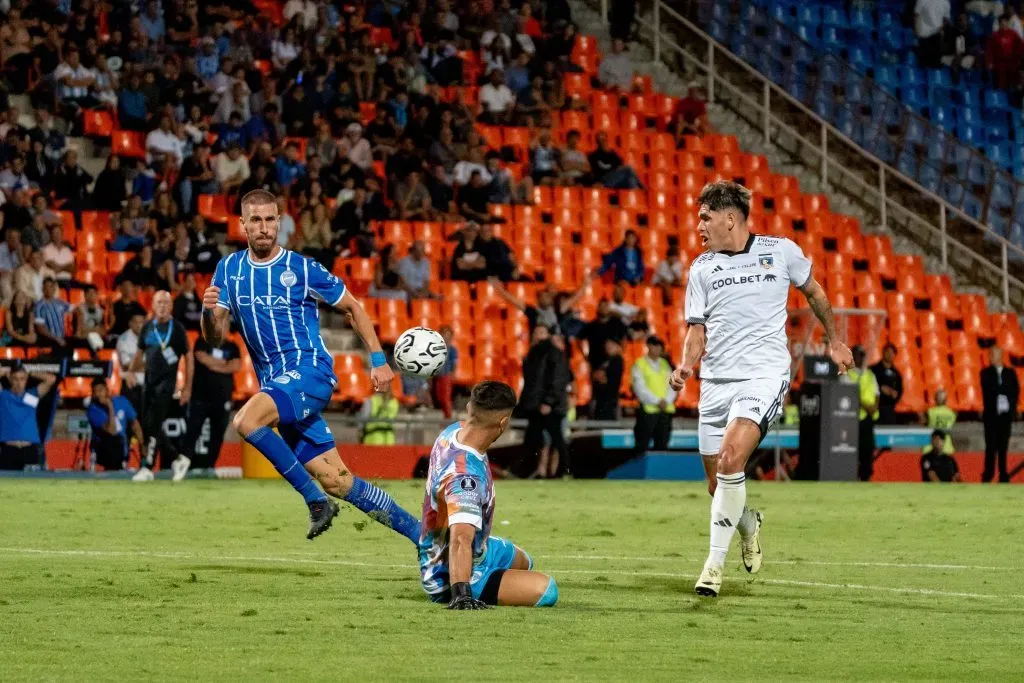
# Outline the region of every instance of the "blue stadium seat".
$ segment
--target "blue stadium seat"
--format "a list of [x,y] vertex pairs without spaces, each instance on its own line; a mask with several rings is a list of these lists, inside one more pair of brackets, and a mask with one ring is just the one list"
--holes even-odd
[[903,35],[901,31],[891,28],[879,29],[879,40],[883,47],[897,51],[903,49]]
[[891,67],[879,65],[875,67],[873,77],[876,83],[884,89],[892,91],[896,89],[899,84],[894,69]]
[[1012,170],[1013,166],[1013,155],[1009,141],[1001,144],[988,144],[985,148],[985,155],[988,160],[1000,167],[1005,169]]
[[717,21],[712,20],[708,25],[708,33],[712,38],[721,43],[725,43],[728,38],[728,33],[725,27]]
[[[1010,227],[1008,237],[1009,241],[1015,244],[1019,247],[1024,248],[1024,226],[1017,222],[1013,222]],[[1010,252],[1014,259],[1014,260],[1019,262],[1020,257]]]
[[925,83],[924,75],[922,70],[912,67],[903,67],[901,70],[901,84],[904,86],[919,86]]
[[774,3],[769,6],[768,13],[770,17],[781,23],[787,23],[791,20],[790,9],[788,6],[781,3]]
[[965,88],[961,87],[952,90],[954,102],[964,106],[979,107],[981,102],[980,90],[973,88]]
[[[990,200],[990,205],[996,208],[1007,208],[1013,205],[1013,196],[1014,188],[1010,183],[1010,181],[1000,174],[994,180]],[[1013,161],[1011,158],[1011,170]]]
[[961,124],[955,127],[956,134],[960,141],[973,146],[977,146],[983,143],[985,139],[984,128],[965,124]]
[[937,138],[931,138],[926,149],[927,158],[934,161],[942,161],[945,157],[946,139],[943,135]]
[[858,45],[852,45],[849,50],[847,58],[851,65],[861,68],[870,66],[873,60],[869,48]]
[[952,79],[948,69],[927,69],[926,72],[928,85],[934,87],[949,88],[953,87]]
[[926,139],[925,123],[915,117],[908,117],[907,124],[904,135],[906,142],[916,144],[924,144]]
[[713,19],[727,24],[731,19],[731,18],[728,6],[718,3],[713,3],[711,12]]
[[840,34],[841,29],[831,26],[826,26],[821,27],[821,38],[822,44],[826,49],[833,50],[840,50],[844,44]]
[[928,104],[928,100],[922,87],[920,86],[903,86],[900,90],[901,98],[906,105],[917,112],[922,111]]
[[930,107],[930,113],[929,117],[932,123],[947,130],[953,130],[956,125],[956,110],[950,106],[939,106]]
[[820,9],[823,24],[840,28],[845,28],[849,25],[844,11],[839,8],[832,6],[827,6]]
[[1009,141],[1010,139],[1009,126],[1004,122],[988,122],[985,127],[986,137],[989,142],[994,142]]
[[897,15],[886,12],[880,12],[878,19],[878,29],[897,28],[901,25]]
[[982,217],[983,205],[980,199],[975,195],[971,193],[967,193],[964,197],[963,206],[963,211],[970,217],[980,221]]
[[946,179],[942,184],[941,195],[946,201],[955,206],[959,207],[963,201],[964,193],[964,188],[960,183],[950,179]]
[[802,40],[812,45],[818,45],[819,41],[817,34],[817,25],[801,24],[797,24],[795,28],[796,35]]
[[849,17],[849,21],[848,25],[850,29],[856,29],[860,31],[869,32],[873,31],[875,27],[873,19],[869,10],[858,8],[852,10]]
[[984,106],[986,110],[999,110],[1004,111],[1009,109],[1009,104],[1007,96],[1005,92],[1000,90],[990,89],[985,91],[984,100]]
[[939,170],[928,164],[922,163],[919,168],[917,178],[919,183],[930,192],[937,193],[939,188],[941,175]]
[[865,90],[861,80],[859,79],[848,79],[844,91],[846,100],[851,103],[860,102],[865,99]]
[[917,159],[913,152],[905,148],[900,154],[897,160],[897,170],[910,178],[914,178],[918,175],[917,170]]
[[958,120],[969,125],[980,125],[982,122],[980,112],[970,107],[962,107],[957,109],[958,116]]
[[821,82],[830,83],[840,83],[842,76],[842,69],[841,65],[837,64],[835,60],[827,58],[820,63],[818,70],[818,74]]

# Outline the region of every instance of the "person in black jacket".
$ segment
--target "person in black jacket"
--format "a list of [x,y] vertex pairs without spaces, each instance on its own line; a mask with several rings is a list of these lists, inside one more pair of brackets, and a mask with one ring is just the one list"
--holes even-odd
[[901,373],[894,365],[897,350],[894,344],[889,343],[884,346],[882,360],[870,368],[877,381],[880,392],[878,407],[879,415],[878,424],[893,424],[897,423],[896,414],[896,407],[903,394],[903,385]]
[[1012,425],[1019,397],[1020,389],[1015,369],[1003,366],[1003,350],[994,346],[990,351],[990,366],[982,370],[980,376],[983,401],[983,418],[985,438],[985,457],[982,481],[986,483],[992,480],[997,459],[1000,483],[1010,482],[1007,467],[1007,454]]
[[[531,478],[552,478],[557,474],[560,462],[568,453],[562,430],[562,423],[568,410],[568,386],[573,381],[564,345],[564,339],[559,335],[553,336],[550,328],[538,325],[534,330],[533,343],[523,363],[524,384],[519,403],[519,409],[529,421],[523,443],[529,454],[538,454],[538,465]],[[545,445],[545,432],[550,440],[550,448],[546,456],[542,453]]]

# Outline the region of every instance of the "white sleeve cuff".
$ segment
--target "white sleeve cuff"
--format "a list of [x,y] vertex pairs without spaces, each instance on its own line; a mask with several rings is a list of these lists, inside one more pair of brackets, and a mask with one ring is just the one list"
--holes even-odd
[[341,302],[345,295],[347,291],[347,287],[344,285],[342,285],[341,293],[337,299],[337,300],[332,303],[331,306],[336,308]]
[[482,529],[482,517],[479,515],[471,513],[461,512],[449,516],[448,521],[449,528],[450,527],[456,524],[469,524],[478,529]]
[[216,305],[219,307],[230,311],[231,309],[230,305],[222,302],[218,301]]

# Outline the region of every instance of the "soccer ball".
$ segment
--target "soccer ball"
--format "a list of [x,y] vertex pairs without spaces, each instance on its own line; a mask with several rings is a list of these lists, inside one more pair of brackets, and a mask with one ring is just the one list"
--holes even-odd
[[415,327],[404,332],[397,340],[394,350],[394,358],[397,366],[404,373],[420,377],[431,377],[437,374],[445,364],[447,356],[447,346],[443,338],[437,331],[423,327]]

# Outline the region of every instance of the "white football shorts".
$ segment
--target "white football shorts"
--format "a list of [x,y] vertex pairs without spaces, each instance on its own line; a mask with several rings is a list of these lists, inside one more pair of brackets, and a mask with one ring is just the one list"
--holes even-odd
[[715,456],[719,453],[726,428],[735,418],[746,418],[759,425],[762,439],[783,412],[783,405],[790,386],[788,378],[760,378],[732,381],[703,380],[700,387],[698,436],[700,453],[704,456]]

